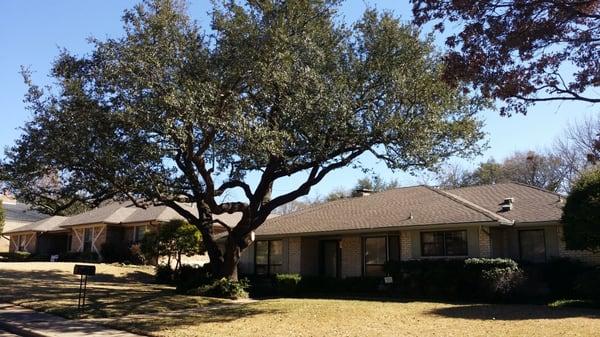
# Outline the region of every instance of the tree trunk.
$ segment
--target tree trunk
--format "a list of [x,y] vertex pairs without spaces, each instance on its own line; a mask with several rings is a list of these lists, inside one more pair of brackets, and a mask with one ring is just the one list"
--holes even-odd
[[240,257],[241,253],[241,249],[237,243],[237,241],[234,236],[230,235],[227,240],[223,263],[220,269],[220,276],[225,277],[233,281],[238,281],[238,264]]

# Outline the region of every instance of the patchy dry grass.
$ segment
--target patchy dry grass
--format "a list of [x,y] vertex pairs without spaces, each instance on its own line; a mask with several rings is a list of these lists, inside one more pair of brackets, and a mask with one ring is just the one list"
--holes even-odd
[[[93,299],[86,319],[114,327],[155,336],[197,337],[205,336],[457,336],[596,336],[600,330],[600,311],[596,310],[528,305],[449,304],[445,303],[314,299],[274,299],[243,303],[237,303],[176,295],[171,288],[142,283],[149,279],[150,268],[127,268],[98,264],[99,277],[91,281]],[[72,264],[0,264],[0,300],[11,301],[33,308],[71,316],[76,302],[77,278],[71,275]]]
[[[88,280],[88,299],[86,303],[86,313],[82,317],[116,317],[139,313],[152,313],[177,310],[191,309],[210,303],[208,299],[197,297],[191,297],[175,294],[173,288],[161,285],[151,284],[153,268],[149,267],[96,264],[96,276],[90,276]],[[77,302],[79,287],[79,276],[72,274],[74,263],[61,263],[32,262],[28,263],[0,263],[0,301],[10,302],[37,310],[56,314],[70,318],[77,316]]]

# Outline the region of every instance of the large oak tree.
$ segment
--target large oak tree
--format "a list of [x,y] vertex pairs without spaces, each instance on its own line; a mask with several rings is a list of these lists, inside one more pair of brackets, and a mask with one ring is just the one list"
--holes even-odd
[[[367,10],[361,20],[347,27],[336,14],[339,0],[270,0],[226,1],[216,5],[212,13],[212,30],[204,33],[187,15],[185,5],[178,1],[150,0],[124,13],[124,37],[101,40],[91,39],[93,47],[89,55],[77,56],[64,51],[56,60],[52,70],[55,86],[44,89],[27,80],[30,86],[26,100],[34,114],[16,145],[7,151],[2,170],[18,193],[27,196],[28,183],[55,171],[60,180],[54,194],[94,203],[113,197],[126,197],[137,204],[158,203],[172,207],[200,230],[204,244],[216,273],[236,280],[239,255],[251,242],[251,233],[261,226],[275,208],[306,194],[332,170],[354,164],[359,156],[369,152],[393,169],[410,170],[430,167],[453,155],[470,155],[479,151],[480,123],[475,116],[480,107],[479,100],[465,96],[461,82],[450,85],[440,80],[445,68],[430,41],[419,40],[419,32],[403,24],[391,14]],[[224,225],[229,234],[222,250],[213,236],[214,215],[234,212],[244,214],[235,226]],[[293,174],[297,186],[284,193],[271,196],[274,183]],[[197,215],[179,205],[180,199],[195,203]],[[228,190],[237,189],[243,197],[235,200],[222,197]],[[259,179],[247,179],[250,172]]]

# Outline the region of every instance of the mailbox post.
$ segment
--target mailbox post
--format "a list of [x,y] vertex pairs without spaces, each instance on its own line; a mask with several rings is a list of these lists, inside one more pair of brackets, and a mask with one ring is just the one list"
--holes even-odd
[[95,275],[96,270],[95,266],[91,265],[84,265],[76,264],[74,267],[74,275],[80,275],[80,283],[78,299],[78,310],[81,314],[85,306],[86,295],[87,281],[88,276],[92,276]]

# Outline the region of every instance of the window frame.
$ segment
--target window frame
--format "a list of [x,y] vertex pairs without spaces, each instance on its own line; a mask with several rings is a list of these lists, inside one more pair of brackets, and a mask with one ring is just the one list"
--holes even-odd
[[[83,235],[82,252],[86,253],[91,252],[93,251],[94,233],[94,227],[87,227],[83,229]],[[88,242],[86,237],[86,233],[89,229],[90,236],[90,240]],[[86,244],[89,243],[89,250],[86,249]]]
[[[420,243],[421,257],[431,258],[432,257],[464,257],[468,256],[469,252],[468,241],[468,231],[465,229],[458,230],[449,230],[427,231],[420,231]],[[443,236],[442,245],[442,255],[435,254],[431,255],[425,253],[424,244],[424,234],[439,234],[440,232]],[[464,233],[465,240],[464,243],[464,254],[448,254],[448,233],[454,233],[459,232]]]
[[[283,265],[284,256],[283,239],[274,239],[272,240],[258,240],[255,242],[254,253],[254,274],[259,275],[257,267],[266,267],[266,273],[260,275],[272,275],[272,267],[277,267]],[[262,264],[257,263],[257,251],[258,251],[257,247],[259,242],[267,242],[267,264]],[[280,242],[281,246],[281,261],[278,263],[273,263],[271,258],[272,254],[272,242]]]
[[[544,263],[548,261],[548,256],[546,242],[546,234],[544,229],[542,228],[532,228],[528,229],[517,229],[518,235],[519,255],[519,259],[523,261],[526,261],[532,263]],[[521,235],[524,232],[541,232],[542,234],[542,240],[544,247],[544,261],[539,262],[523,260],[522,238]]]
[[[361,241],[362,245],[362,275],[368,277],[367,272],[368,266],[379,266],[383,267],[387,263],[391,261],[390,258],[391,257],[390,250],[390,239],[393,238],[397,241],[397,261],[401,260],[401,249],[400,234],[385,234],[383,235],[379,235],[363,236]],[[380,239],[384,237],[385,251],[385,262],[382,264],[367,263],[367,248],[366,244],[368,239]]]
[[27,238],[27,234],[20,234],[18,235],[17,236],[17,251],[22,252],[26,251]]
[[[132,242],[133,244],[140,243],[147,232],[149,231],[148,226],[149,225],[134,225],[133,228],[133,235]],[[140,228],[143,228],[143,232],[142,236],[138,239],[137,237],[139,233]]]

